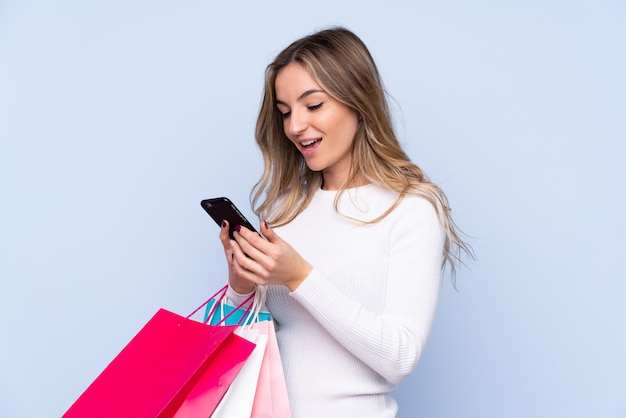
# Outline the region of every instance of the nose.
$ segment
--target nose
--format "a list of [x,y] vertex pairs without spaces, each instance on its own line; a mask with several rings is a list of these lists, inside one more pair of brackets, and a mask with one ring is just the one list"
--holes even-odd
[[307,120],[306,115],[301,112],[292,110],[291,113],[285,122],[285,129],[287,134],[293,136],[297,136],[301,134],[306,130],[307,126]]

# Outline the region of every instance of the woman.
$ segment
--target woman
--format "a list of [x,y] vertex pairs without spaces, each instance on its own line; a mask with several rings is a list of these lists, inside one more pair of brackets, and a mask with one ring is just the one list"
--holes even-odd
[[442,267],[448,263],[453,269],[460,252],[470,249],[458,236],[442,190],[428,181],[402,150],[394,133],[382,84],[375,63],[362,41],[347,29],[335,28],[300,39],[281,52],[267,68],[264,94],[256,129],[256,139],[264,158],[265,171],[253,191],[252,204],[261,221],[260,229],[266,239],[241,226],[232,241],[228,236],[228,223],[223,223],[220,236],[229,264],[229,299],[239,303],[259,285],[267,285],[267,306],[274,318],[294,417],[394,417],[398,407],[389,393],[415,368],[428,336],[436,306]]

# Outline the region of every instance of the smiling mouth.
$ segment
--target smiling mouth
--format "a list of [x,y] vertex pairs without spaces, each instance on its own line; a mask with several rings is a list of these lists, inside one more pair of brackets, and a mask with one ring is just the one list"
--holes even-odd
[[321,139],[312,139],[314,140],[305,141],[301,142],[301,146],[305,149],[307,149],[311,148],[317,143],[321,141]]

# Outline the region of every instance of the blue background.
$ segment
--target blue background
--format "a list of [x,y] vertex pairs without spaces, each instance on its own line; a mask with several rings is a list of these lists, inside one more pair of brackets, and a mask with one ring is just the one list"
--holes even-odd
[[8,417],[60,416],[160,306],[186,314],[225,282],[225,263],[217,238],[218,228],[198,205],[203,198],[227,195],[251,218],[247,194],[261,173],[261,158],[252,138],[266,64],[292,40],[329,25],[344,24],[362,37],[376,59],[392,99],[398,133],[409,155],[448,193],[457,223],[470,235],[479,259],[459,272],[457,293],[444,278],[439,308],[429,344],[415,373],[397,390],[401,417],[626,417],[625,247],[626,221],[624,161],[626,132],[626,7],[624,1],[489,1],[389,2],[349,1],[286,2],[140,1],[2,1],[0,9],[0,415]]

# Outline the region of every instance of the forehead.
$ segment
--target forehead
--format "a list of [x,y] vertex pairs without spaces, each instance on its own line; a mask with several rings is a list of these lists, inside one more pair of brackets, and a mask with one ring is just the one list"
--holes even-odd
[[274,86],[277,100],[284,102],[297,99],[305,92],[313,90],[318,90],[323,92],[324,90],[315,80],[307,69],[299,63],[291,63],[279,71],[276,76]]

